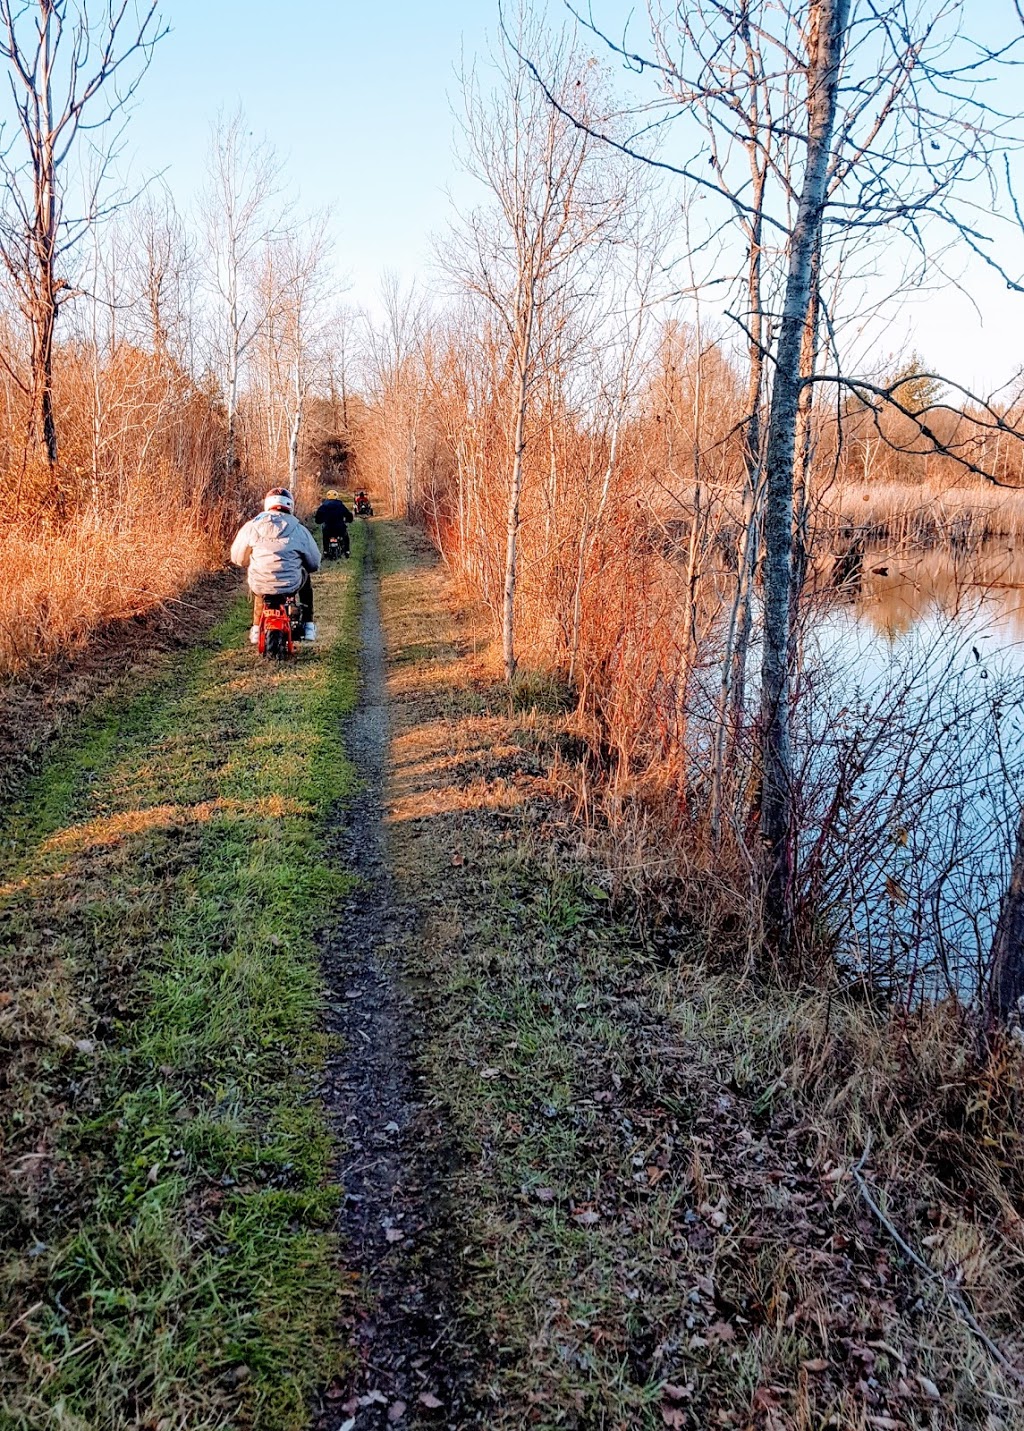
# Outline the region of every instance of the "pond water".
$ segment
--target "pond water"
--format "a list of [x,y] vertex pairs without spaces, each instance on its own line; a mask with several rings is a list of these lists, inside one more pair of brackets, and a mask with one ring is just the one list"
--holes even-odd
[[806,620],[798,711],[797,757],[801,772],[801,867],[817,908],[828,910],[847,962],[909,999],[951,992],[970,999],[979,989],[1009,866],[1024,786],[1024,554],[1002,542],[968,557],[935,550],[893,555],[880,548],[866,553],[861,581],[848,590],[814,597]]

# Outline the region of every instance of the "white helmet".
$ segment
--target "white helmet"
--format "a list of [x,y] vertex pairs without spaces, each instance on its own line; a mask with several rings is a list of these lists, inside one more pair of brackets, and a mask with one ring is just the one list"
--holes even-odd
[[294,513],[294,498],[288,490],[283,488],[276,488],[269,491],[264,500],[264,511],[281,510],[290,513]]

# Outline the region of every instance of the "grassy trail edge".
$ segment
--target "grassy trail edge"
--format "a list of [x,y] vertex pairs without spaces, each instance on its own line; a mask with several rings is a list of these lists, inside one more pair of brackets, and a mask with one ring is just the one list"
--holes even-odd
[[306,1424],[309,1392],[339,1366],[337,1253],[329,1229],[337,1192],[329,1177],[333,1148],[313,1086],[324,1055],[315,935],[350,882],[323,859],[323,839],[330,811],[351,789],[354,775],[338,744],[339,721],[355,704],[358,683],[357,608],[363,545],[358,533],[352,562],[317,582],[322,643],[277,673],[255,661],[245,641],[248,605],[240,600],[203,643],[119,708],[101,708],[58,748],[3,825],[9,866],[2,907],[0,1035],[9,1046],[10,1095],[2,1111],[8,1165],[41,1170],[33,1179],[13,1175],[0,1186],[0,1231],[11,1250],[0,1281],[0,1426],[27,1426],[298,1427]]

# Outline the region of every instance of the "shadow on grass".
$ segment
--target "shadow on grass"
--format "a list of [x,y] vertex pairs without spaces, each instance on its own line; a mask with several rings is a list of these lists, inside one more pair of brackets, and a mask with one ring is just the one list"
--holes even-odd
[[6,1425],[35,1428],[62,1406],[89,1425],[119,1428],[160,1422],[305,1427],[309,1390],[339,1365],[337,1254],[328,1228],[336,1195],[329,1187],[331,1140],[310,1090],[324,1056],[315,930],[350,882],[321,858],[326,813],[352,786],[352,772],[337,746],[338,721],[355,699],[354,599],[348,573],[331,574],[319,584],[324,627],[337,627],[337,640],[276,671],[259,664],[245,640],[249,607],[240,602],[210,640],[119,707],[97,712],[76,741],[57,751],[6,826],[18,855],[5,896],[0,1017],[11,1054],[3,1119],[6,1157],[0,1183],[0,1234],[11,1255],[2,1275],[5,1332],[0,1340],[0,1396]]

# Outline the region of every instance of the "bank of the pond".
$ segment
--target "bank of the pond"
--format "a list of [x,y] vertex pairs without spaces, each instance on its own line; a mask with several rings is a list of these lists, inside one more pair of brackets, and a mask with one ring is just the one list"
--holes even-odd
[[323,1059],[322,996],[314,935],[348,881],[324,863],[322,833],[329,809],[350,788],[352,773],[338,745],[338,721],[355,702],[357,549],[352,565],[330,570],[318,581],[320,643],[280,670],[258,662],[247,642],[248,607],[240,600],[200,646],[150,675],[128,698],[94,712],[77,734],[53,748],[41,774],[3,822],[5,862],[0,953],[0,1033],[4,1041],[3,1164],[0,1174],[0,1238],[7,1254],[1,1282],[0,1425],[11,1428],[68,1427],[302,1427],[312,1387],[338,1371],[338,1278],[332,1235],[331,1141],[313,1089]]
[[[814,1427],[1021,1431],[1019,1325],[1024,1292],[1017,1056],[979,1071],[963,1026],[949,1005],[905,1016],[855,989],[784,988],[735,959],[714,929],[682,917],[655,927],[615,881],[622,829],[585,829],[560,796],[569,788],[566,716],[526,681],[513,701],[487,653],[489,624],[463,609],[425,545],[398,525],[379,533],[392,743],[388,835],[399,898],[420,911],[414,927],[390,932],[418,1026],[424,1119],[445,1127],[444,1157],[434,1158],[448,1207],[448,1287],[457,1291],[457,1327],[442,1325],[450,1369],[472,1368],[470,1385],[452,1377],[457,1397],[407,1407],[403,1425],[569,1428],[785,1431]],[[432,1245],[416,1225],[387,1252],[415,1279]],[[342,1409],[362,1426],[386,1426],[387,1408],[365,1409],[356,1397]],[[386,1319],[389,1306],[372,1304],[371,1319]]]

